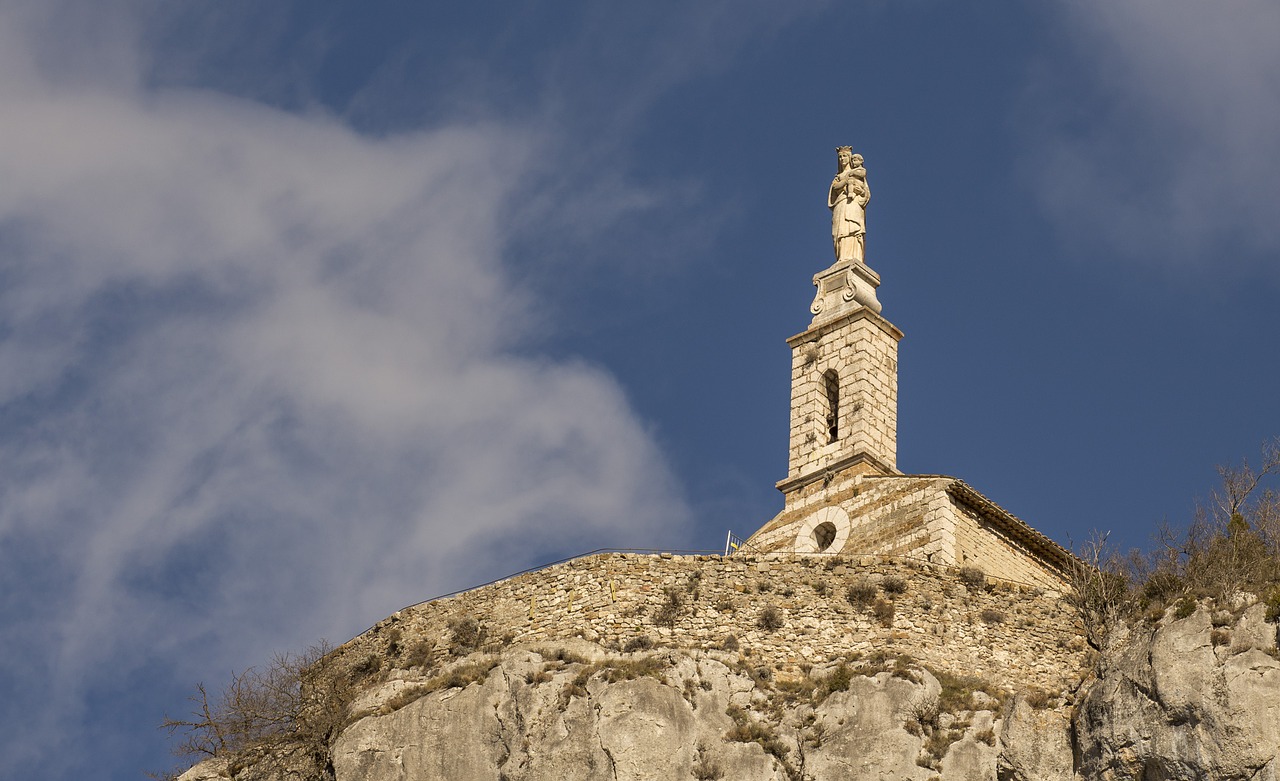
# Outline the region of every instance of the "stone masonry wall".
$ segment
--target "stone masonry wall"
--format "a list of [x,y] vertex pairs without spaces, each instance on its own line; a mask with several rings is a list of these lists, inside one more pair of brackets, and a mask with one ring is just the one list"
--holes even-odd
[[[842,475],[826,487],[814,483],[798,492],[794,501],[777,516],[751,537],[750,544],[761,553],[793,552],[799,522],[821,507],[830,506],[839,507],[847,513],[851,529],[842,550],[829,551],[849,555],[873,554],[928,559],[930,554],[943,553],[942,543],[937,541],[940,526],[947,512],[945,493],[949,478],[852,478]],[[937,563],[953,563],[948,559],[934,558]]]
[[[1014,692],[1032,687],[1058,692],[1077,683],[1084,663],[1084,646],[1073,614],[1055,592],[995,582],[965,585],[954,570],[921,562],[871,557],[692,556],[605,554],[586,557],[400,611],[339,649],[346,654],[386,653],[390,636],[402,647],[426,641],[439,659],[450,643],[449,621],[470,617],[482,621],[488,637],[511,643],[552,643],[559,638],[580,637],[619,649],[641,635],[664,645],[708,649],[725,647],[727,638],[733,637],[745,662],[771,665],[782,676],[799,675],[803,665],[824,663],[856,652],[865,657],[876,651],[909,655],[932,668],[984,678]],[[891,616],[876,617],[873,607],[854,605],[847,597],[851,585],[881,583],[876,598],[892,605]],[[766,608],[774,608],[783,622],[778,629],[761,629],[760,618]],[[906,589],[894,595],[883,587],[886,578],[900,578]],[[678,596],[679,607],[664,616],[670,593]]]
[[987,572],[998,573],[1003,577],[1020,582],[1049,587],[1062,583],[1060,579],[1056,578],[1043,566],[1037,564],[1038,557],[1023,545],[1002,532],[972,510],[952,498],[950,504],[955,520],[953,524],[955,542],[954,563],[961,566],[975,566]]
[[[888,322],[866,309],[838,320],[818,326],[788,340],[792,348],[792,391],[788,478],[806,474],[859,452],[868,452],[896,469],[897,376],[897,340]],[[826,422],[826,396],[822,376],[829,369],[836,370],[839,378],[838,441],[829,443]]]
[[752,550],[763,553],[797,552],[797,537],[811,532],[809,520],[824,507],[839,508],[848,517],[835,525],[848,527],[848,535],[836,538],[843,541],[825,552],[847,555],[877,555],[923,559],[934,564],[977,567],[990,575],[1010,581],[1047,588],[1060,588],[1063,582],[1060,573],[1040,556],[953,496],[949,489],[958,482],[954,478],[938,476],[853,476],[841,474],[828,485],[813,483],[798,490],[786,509],[748,539]]

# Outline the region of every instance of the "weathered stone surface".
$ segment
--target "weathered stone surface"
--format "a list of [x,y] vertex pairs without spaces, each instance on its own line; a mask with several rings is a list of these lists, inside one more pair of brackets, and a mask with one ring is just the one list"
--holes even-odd
[[[434,665],[449,656],[449,622],[479,617],[488,638],[526,645],[553,643],[562,648],[587,637],[602,646],[619,648],[641,636],[682,648],[717,648],[731,637],[758,660],[788,675],[799,675],[801,666],[826,664],[849,653],[906,653],[934,669],[989,678],[1012,692],[1033,686],[1050,691],[1074,690],[1085,655],[1074,614],[1056,592],[991,580],[987,589],[964,586],[954,568],[884,557],[684,556],[663,559],[656,555],[600,554],[514,577],[454,596],[405,608],[341,647],[339,652],[353,659],[388,656],[393,636],[402,656],[409,648],[424,644]],[[878,593],[895,608],[892,621],[878,620],[869,606],[849,602],[849,587],[869,581],[880,586],[889,578],[900,579],[906,589],[898,594]],[[760,627],[760,612],[772,606],[785,622],[779,631]],[[659,621],[667,589],[675,589],[681,602],[668,621]],[[988,621],[984,616],[1004,616],[1004,621]]]
[[996,781],[996,762],[999,752],[994,738],[995,724],[991,712],[980,712],[975,715],[972,723],[961,738],[950,746],[941,762],[942,777],[951,781]]
[[997,777],[1002,781],[1067,781],[1076,777],[1073,773],[1074,756],[1071,741],[1071,726],[1068,712],[1064,709],[1036,709],[1029,704],[1025,695],[1014,698],[1005,716],[1000,734],[1001,751],[997,761]]
[[[1173,616],[1118,629],[1085,686],[1042,687],[1036,681],[1064,681],[1084,654],[1037,655],[1029,639],[1041,630],[1043,595],[957,588],[934,593],[933,573],[879,568],[875,561],[850,563],[846,573],[784,560],[730,562],[723,581],[709,569],[692,590],[680,562],[632,557],[625,566],[644,567],[656,600],[663,584],[681,586],[691,602],[665,634],[665,647],[629,653],[581,638],[557,637],[493,645],[501,655],[433,653],[413,665],[375,644],[395,627],[398,647],[409,648],[454,613],[405,611],[346,651],[385,656],[379,683],[356,699],[353,719],[332,748],[337,781],[622,781],[657,778],[750,781],[823,781],[840,778],[945,781],[1280,781],[1280,672],[1275,627],[1260,604],[1235,612],[1203,608],[1181,620]],[[882,653],[846,650],[873,631],[841,593],[851,582],[897,573],[910,575],[894,624],[875,637]],[[758,613],[745,602],[702,608],[747,595],[782,607],[786,625],[770,633],[747,628]],[[725,624],[741,631],[740,647],[725,651],[693,639],[686,626],[706,616],[703,632]],[[597,569],[579,565],[533,584],[563,586],[585,602]],[[234,781],[313,778],[273,769],[292,766],[277,762],[234,770]],[[233,777],[225,764],[211,760],[185,773],[180,781],[215,781]],[[993,598],[1004,600],[1005,622],[960,624],[950,617],[994,608]],[[611,566],[604,594],[639,593],[640,583]],[[816,582],[829,594],[808,613],[800,601],[822,596]],[[956,665],[973,651],[987,655],[982,664]],[[933,634],[928,620],[953,621],[943,634]],[[1014,695],[1003,700],[975,690],[983,688]],[[930,668],[951,687],[945,697]],[[825,681],[848,681],[828,693]],[[842,634],[823,638],[843,621]]]
[[893,778],[928,779],[935,775],[933,771],[915,764],[921,752],[922,738],[907,732],[904,727],[911,719],[914,708],[923,703],[936,702],[940,688],[933,676],[923,672],[920,685],[883,673],[874,678],[860,677],[853,679],[847,692],[834,693],[816,709],[816,725],[820,725],[823,736],[820,747],[807,749],[805,767],[816,778]]
[[1265,632],[1261,605],[1247,609],[1234,628],[1228,625],[1213,628],[1209,611],[1203,608],[1179,621],[1168,615],[1157,629],[1148,625],[1119,631],[1103,657],[1099,679],[1088,688],[1076,720],[1084,778],[1185,780],[1204,779],[1275,781],[1280,752],[1280,661],[1276,660],[1275,627]]
[[364,718],[345,731],[340,741],[341,750],[335,752],[335,765],[341,778],[387,780],[493,778],[492,772],[507,756],[497,711],[505,698],[502,675],[492,675],[482,684],[432,693],[397,711],[388,718]]
[[230,777],[226,760],[219,758],[213,758],[197,764],[178,776],[177,781],[224,781]]
[[[333,750],[337,781],[482,781],[633,781],[689,778],[776,781],[803,778],[887,778],[926,781],[939,777],[928,761],[943,768],[943,777],[994,779],[996,749],[974,737],[999,725],[991,711],[963,714],[973,724],[965,738],[952,744],[944,757],[927,757],[924,735],[907,731],[918,713],[937,703],[940,685],[926,670],[914,669],[900,675],[852,676],[848,688],[817,699],[788,700],[786,684],[772,685],[735,661],[698,652],[664,651],[654,655],[614,655],[589,666],[583,662],[562,663],[525,650],[507,652],[482,682],[429,693],[403,705],[404,682],[390,682],[362,701],[371,714],[346,728]],[[634,680],[615,679],[643,671]]]

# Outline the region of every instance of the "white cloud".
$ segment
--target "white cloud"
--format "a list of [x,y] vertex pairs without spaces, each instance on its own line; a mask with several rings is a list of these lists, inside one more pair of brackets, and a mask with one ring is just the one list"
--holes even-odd
[[[1114,248],[1128,254],[1187,267],[1191,259],[1212,257],[1210,271],[1240,263],[1239,255],[1280,250],[1280,225],[1274,217],[1280,194],[1280,77],[1280,6],[1266,0],[1210,4],[1188,0],[1153,0],[1119,3],[1091,0],[1062,5],[1062,22],[1079,68],[1043,87],[1042,103],[1048,108],[1048,140],[1034,148],[1037,183],[1045,203],[1079,250]],[[1069,102],[1079,84],[1085,84],[1095,100],[1078,104]]]
[[51,81],[26,50],[28,32],[0,11],[0,99],[0,430],[0,570],[34,574],[6,585],[0,681],[24,681],[0,711],[0,723],[13,726],[0,757],[0,776],[28,769],[65,737],[97,675],[125,676],[151,652],[184,660],[182,673],[252,664],[272,649],[359,628],[407,602],[516,568],[549,551],[603,545],[678,543],[688,512],[658,450],[612,378],[594,367],[519,353],[537,307],[510,285],[501,263],[510,209],[538,138],[510,127],[477,125],[371,139],[323,116],[301,117],[199,91],[153,92]]

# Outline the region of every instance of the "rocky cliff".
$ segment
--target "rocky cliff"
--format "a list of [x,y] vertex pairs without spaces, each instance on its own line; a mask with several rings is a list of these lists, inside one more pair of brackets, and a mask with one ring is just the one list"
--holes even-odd
[[[1061,703],[1039,702],[1040,711],[1020,699],[1003,708],[1003,692],[975,679],[939,678],[903,657],[854,660],[812,670],[796,680],[772,680],[769,669],[729,653],[670,650],[612,653],[584,640],[551,649],[511,648],[495,656],[471,655],[427,678],[408,676],[390,680],[362,695],[355,704],[355,718],[333,746],[333,771],[339,781],[476,781],[668,779],[722,779],[772,781],[849,778],[936,779],[993,778],[1001,761],[1026,778],[1047,778],[1070,769],[1070,751]],[[214,761],[187,772],[182,781],[228,777],[225,767]],[[1002,732],[1025,736],[1017,753],[1003,750]],[[1055,735],[1058,744],[1046,750],[1044,732]],[[255,778],[252,767],[234,774],[236,778]]]
[[[1280,676],[1275,627],[1259,605],[1215,612],[1205,606],[1120,628],[1096,662],[1096,672],[1071,691],[1007,691],[999,681],[931,669],[907,654],[854,654],[784,676],[743,650],[648,647],[619,652],[582,639],[508,646],[495,653],[470,653],[439,666],[396,669],[360,694],[332,750],[332,774],[340,781],[616,781],[648,779],[823,781],[838,779],[1061,781],[1081,779],[1244,779],[1275,781],[1280,750]],[[287,778],[286,771],[236,767],[214,760],[189,770],[181,780]],[[297,778],[314,777],[299,767]]]
[[1241,611],[1211,611],[1203,606],[1181,620],[1167,614],[1162,622],[1118,627],[1100,663],[1098,677],[1082,690],[1074,721],[1081,774],[1088,779],[1205,779],[1275,781],[1280,775],[1280,663],[1277,659],[1277,626],[1265,620],[1265,606],[1258,604]]

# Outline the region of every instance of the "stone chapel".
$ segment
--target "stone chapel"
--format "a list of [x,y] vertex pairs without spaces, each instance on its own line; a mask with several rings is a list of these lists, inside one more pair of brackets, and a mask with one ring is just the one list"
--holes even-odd
[[870,193],[861,156],[842,146],[837,149],[838,169],[829,193],[835,262],[812,277],[817,292],[810,309],[813,316],[807,329],[787,340],[792,352],[789,460],[787,477],[776,484],[785,497],[782,511],[746,541],[746,547],[762,553],[881,555],[918,559],[941,565],[977,568],[996,578],[1050,588],[1060,587],[1072,554],[957,478],[939,475],[906,475],[896,465],[897,385],[898,343],[904,333],[883,316],[876,292],[881,279],[865,260],[865,215]]

